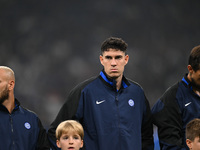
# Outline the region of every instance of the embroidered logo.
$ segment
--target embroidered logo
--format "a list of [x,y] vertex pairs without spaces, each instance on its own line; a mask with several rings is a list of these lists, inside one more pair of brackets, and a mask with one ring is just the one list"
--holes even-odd
[[191,104],[191,102],[187,103],[186,102],[185,107]]
[[129,99],[128,103],[132,108],[134,105],[134,101],[131,99]]
[[26,129],[30,129],[31,127],[30,123],[26,122],[24,125]]
[[106,101],[104,100],[100,101],[96,101],[97,106],[98,105]]

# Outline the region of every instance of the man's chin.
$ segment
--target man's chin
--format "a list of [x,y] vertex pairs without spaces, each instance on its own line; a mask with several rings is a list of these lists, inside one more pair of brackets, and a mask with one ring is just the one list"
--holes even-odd
[[114,76],[115,77],[111,77],[111,79],[116,80],[118,78]]
[[4,103],[6,99],[0,99],[0,104],[3,104]]
[[111,79],[116,79],[120,76],[114,75],[110,76]]
[[107,76],[112,79],[116,79],[120,77],[120,75],[117,71],[116,73],[114,72],[111,73]]
[[199,91],[200,91],[200,85],[195,82],[194,79],[192,79],[191,84],[193,87]]

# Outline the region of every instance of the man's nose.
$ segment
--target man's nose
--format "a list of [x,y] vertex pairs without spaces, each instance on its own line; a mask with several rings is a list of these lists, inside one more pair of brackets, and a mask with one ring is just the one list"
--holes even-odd
[[113,58],[111,61],[111,65],[116,65],[116,60]]

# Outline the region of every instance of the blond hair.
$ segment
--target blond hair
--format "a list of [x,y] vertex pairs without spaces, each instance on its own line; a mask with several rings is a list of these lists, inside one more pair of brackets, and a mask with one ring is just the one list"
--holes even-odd
[[79,134],[82,140],[83,140],[84,135],[84,131],[82,126],[78,121],[72,120],[68,120],[61,122],[57,127],[56,132],[56,136],[57,140],[60,140],[60,138],[62,135],[63,134],[70,132],[74,132],[78,134],[78,136]]
[[192,120],[186,125],[186,139],[188,139],[192,141],[194,141],[195,138],[198,137],[200,138],[200,119],[198,118],[196,118]]

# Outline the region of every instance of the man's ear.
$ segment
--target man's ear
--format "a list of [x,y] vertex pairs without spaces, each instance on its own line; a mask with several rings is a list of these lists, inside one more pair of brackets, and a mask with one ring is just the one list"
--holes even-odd
[[190,73],[194,71],[191,65],[188,65],[187,67],[188,69],[189,74]]
[[186,143],[190,150],[192,147],[192,143],[194,142],[190,141],[192,140],[186,139]]
[[10,82],[9,80],[8,87],[9,90],[13,90],[15,85],[15,83],[12,79]]
[[101,55],[100,54],[99,58],[102,65],[103,65],[103,56]]
[[129,59],[129,55],[125,55],[125,59],[126,65],[128,63]]

